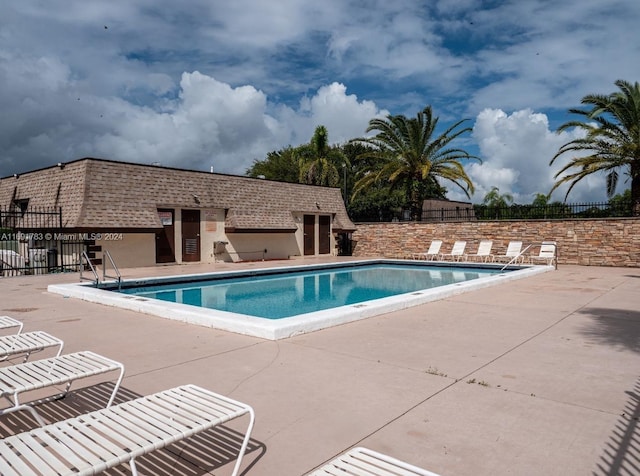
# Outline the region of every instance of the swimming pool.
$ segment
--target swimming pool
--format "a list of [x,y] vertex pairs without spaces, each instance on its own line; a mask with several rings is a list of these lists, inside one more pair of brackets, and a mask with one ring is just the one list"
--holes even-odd
[[179,303],[269,319],[278,319],[375,300],[480,278],[488,275],[500,273],[499,269],[460,267],[453,269],[442,266],[426,266],[413,263],[360,263],[305,271],[276,270],[232,278],[211,276],[195,282],[185,281],[138,286],[134,285],[125,286],[121,292],[147,298]]
[[[550,267],[540,266],[529,267],[513,266],[507,271],[501,271],[502,265],[431,263],[402,260],[362,260],[318,265],[305,265],[165,277],[122,281],[122,292],[117,292],[117,284],[104,282],[99,289],[90,284],[50,285],[47,290],[58,294],[195,324],[263,338],[275,340],[414,306],[467,291],[547,271]],[[382,275],[368,276],[374,268],[382,271]],[[213,288],[202,288],[203,282],[214,282]],[[216,305],[212,308],[202,307],[203,303]],[[233,304],[229,307],[219,306],[227,302]],[[324,299],[337,294],[337,299]],[[286,316],[281,312],[283,308],[287,309]],[[408,281],[413,287],[405,287]]]

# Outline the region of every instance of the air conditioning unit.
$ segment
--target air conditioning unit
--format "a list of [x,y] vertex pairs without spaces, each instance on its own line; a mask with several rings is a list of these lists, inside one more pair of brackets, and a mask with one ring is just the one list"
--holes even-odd
[[30,248],[29,251],[29,263],[33,274],[44,274],[47,269],[47,250],[40,248]]

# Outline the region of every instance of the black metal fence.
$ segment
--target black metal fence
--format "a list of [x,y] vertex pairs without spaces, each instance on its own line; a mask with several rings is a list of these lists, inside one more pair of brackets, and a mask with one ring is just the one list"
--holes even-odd
[[632,215],[632,200],[627,200],[612,202],[576,203],[555,203],[544,205],[514,205],[502,207],[493,207],[485,205],[474,205],[474,212],[478,220],[505,220],[554,219],[606,218],[627,217]]
[[62,230],[62,212],[61,208],[34,207],[29,207],[19,202],[7,207],[0,207],[0,229],[12,231],[21,231],[26,233],[27,231]]
[[49,273],[79,271],[82,253],[87,249],[87,242],[79,235],[62,232],[62,214],[61,209],[21,207],[19,203],[9,207],[0,209],[0,277],[24,275],[35,275]]
[[[457,207],[422,210],[421,221],[429,222],[454,221],[483,221],[504,220],[569,219],[592,218],[625,217],[632,216],[632,200],[617,200],[609,202],[579,203],[555,203],[544,205],[514,205],[498,207],[494,206],[477,204],[470,207]],[[350,216],[354,222],[379,222],[410,221],[410,210],[386,209],[376,209],[368,210],[364,213],[355,213]]]

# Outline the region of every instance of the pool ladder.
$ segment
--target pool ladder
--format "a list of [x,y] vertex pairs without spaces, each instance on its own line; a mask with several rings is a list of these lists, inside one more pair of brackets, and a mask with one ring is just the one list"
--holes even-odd
[[[80,280],[89,280],[94,283],[95,287],[99,287],[100,283],[100,279],[96,267],[89,257],[86,251],[83,251],[80,266]],[[122,278],[118,268],[108,250],[104,250],[103,253],[103,275],[102,280],[103,282],[108,278],[115,280],[118,285],[118,290],[120,290]],[[86,263],[93,274],[93,278],[83,276],[83,270]],[[116,275],[114,276],[107,275],[107,262],[110,263]]]

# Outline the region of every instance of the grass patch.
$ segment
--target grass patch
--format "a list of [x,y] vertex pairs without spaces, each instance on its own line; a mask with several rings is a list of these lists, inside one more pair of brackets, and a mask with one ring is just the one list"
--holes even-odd
[[435,367],[431,367],[431,366],[424,372],[428,374],[444,377],[446,377],[448,376],[444,373],[440,371]]
[[468,384],[477,384],[486,387],[490,387],[490,384],[483,380],[479,381],[477,381],[474,377],[466,382]]

